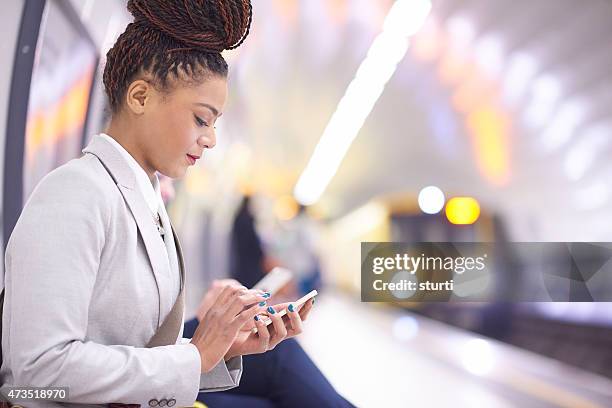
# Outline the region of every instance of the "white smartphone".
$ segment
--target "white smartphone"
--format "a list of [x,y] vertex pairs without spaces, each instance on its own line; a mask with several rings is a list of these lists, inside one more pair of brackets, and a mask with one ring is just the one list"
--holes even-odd
[[293,277],[293,273],[288,269],[281,267],[275,267],[268,273],[258,282],[254,285],[252,289],[259,289],[268,292],[272,295],[284,287]]
[[[318,294],[317,290],[313,290],[294,302],[291,303],[295,306],[295,310],[299,310],[299,307],[306,303],[309,300],[313,298]],[[260,317],[266,326],[272,323],[272,321],[269,317],[265,316],[260,316]],[[286,308],[277,313],[278,316],[283,317],[288,312]],[[258,332],[256,327],[251,330],[253,334],[254,333]]]

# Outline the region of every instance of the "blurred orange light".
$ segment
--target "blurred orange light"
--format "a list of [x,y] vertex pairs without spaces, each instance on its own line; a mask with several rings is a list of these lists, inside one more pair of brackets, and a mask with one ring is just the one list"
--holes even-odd
[[510,171],[508,124],[508,120],[502,112],[491,107],[482,107],[471,112],[467,118],[467,126],[473,137],[475,153],[479,168],[485,177],[490,181],[496,185],[504,185],[509,181]]
[[297,213],[299,208],[297,203],[292,196],[288,195],[284,195],[277,199],[274,206],[274,212],[278,219],[285,221],[289,220],[295,217]]
[[86,118],[91,82],[91,71],[86,71],[83,76],[76,80],[62,97],[56,102],[48,106],[41,107],[29,113],[26,126],[26,161],[30,162],[46,147],[55,146],[63,139],[74,136],[74,132],[83,126]]
[[454,85],[460,81],[471,76],[471,74],[475,69],[474,64],[467,57],[451,47],[447,47],[438,65],[438,76],[441,82],[448,85]]
[[275,9],[281,20],[281,22],[285,28],[295,27],[297,22],[298,10],[298,0],[274,0],[273,5]]
[[184,181],[185,188],[188,193],[192,195],[202,195],[206,193],[212,186],[212,181],[210,176],[205,170],[202,166],[194,166],[186,175]]
[[329,0],[324,3],[327,8],[330,17],[334,24],[339,25],[344,25],[347,15],[348,6],[347,4],[347,0]]
[[461,225],[466,225],[473,224],[479,218],[480,212],[480,206],[476,199],[469,197],[454,197],[447,202],[445,212],[448,219],[452,224]]
[[473,75],[468,79],[459,84],[451,98],[451,103],[456,110],[462,113],[466,114],[480,106],[484,103],[492,103],[498,98],[498,93],[495,85],[475,73],[477,75]]
[[436,59],[441,52],[442,46],[441,42],[443,39],[437,24],[435,20],[430,16],[419,32],[415,35],[411,41],[411,50],[415,57],[420,60],[426,62],[430,62]]

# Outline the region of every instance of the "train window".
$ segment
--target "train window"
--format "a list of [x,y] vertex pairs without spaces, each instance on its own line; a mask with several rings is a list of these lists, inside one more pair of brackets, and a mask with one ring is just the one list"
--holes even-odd
[[25,202],[40,179],[53,169],[80,154],[91,89],[97,62],[97,50],[82,28],[81,24],[68,2],[53,0],[46,3],[38,39],[32,75],[27,115],[23,170],[23,198]]

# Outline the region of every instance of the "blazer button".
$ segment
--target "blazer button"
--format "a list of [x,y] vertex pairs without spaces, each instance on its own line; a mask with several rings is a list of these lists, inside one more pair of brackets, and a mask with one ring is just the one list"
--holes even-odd
[[150,407],[157,407],[159,403],[158,400],[155,399],[151,399],[148,403]]
[[165,407],[168,401],[166,400],[168,399],[162,399],[160,400],[159,401],[159,405],[157,406],[161,407]]
[[174,399],[170,399],[169,401],[168,399],[167,405],[168,407],[172,407],[176,404],[176,400]]

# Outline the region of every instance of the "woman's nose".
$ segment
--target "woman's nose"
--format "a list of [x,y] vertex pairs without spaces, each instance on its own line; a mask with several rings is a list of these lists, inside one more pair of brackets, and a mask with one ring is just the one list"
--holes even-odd
[[216,137],[214,129],[210,129],[212,130],[206,135],[203,135],[199,137],[197,142],[199,146],[203,148],[212,149],[216,144]]

